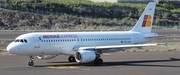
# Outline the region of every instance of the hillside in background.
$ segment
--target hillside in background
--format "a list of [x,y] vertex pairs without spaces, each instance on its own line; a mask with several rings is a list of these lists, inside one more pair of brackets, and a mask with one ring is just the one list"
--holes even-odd
[[[133,26],[136,22],[144,9],[146,5],[146,4],[121,3],[96,3],[85,0],[72,0],[74,1],[68,0],[18,0],[7,0],[7,2],[1,2],[1,6],[0,15],[0,28],[2,29],[21,30],[30,29],[28,30],[35,29],[78,29],[76,28],[94,29],[98,28],[100,26],[108,26],[110,27],[115,26],[113,27],[119,26],[117,27],[126,26]],[[179,19],[180,21],[180,5],[174,4],[170,4],[163,2],[161,2],[161,3],[157,5],[155,15],[154,24],[158,26],[179,26],[180,24]]]

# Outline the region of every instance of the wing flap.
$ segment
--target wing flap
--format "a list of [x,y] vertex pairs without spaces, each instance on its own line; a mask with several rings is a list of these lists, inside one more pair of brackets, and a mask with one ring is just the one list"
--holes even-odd
[[131,48],[135,47],[139,47],[152,46],[163,45],[167,46],[167,43],[156,43],[154,44],[140,44],[126,45],[117,45],[103,46],[99,46],[85,47],[80,47],[79,50],[93,49],[104,49],[117,48],[129,48],[133,47]]
[[103,49],[106,48],[104,49],[109,48],[126,48],[133,47],[137,47],[150,46],[156,46],[158,44],[136,44],[134,45],[120,45],[108,46],[98,46],[94,49]]

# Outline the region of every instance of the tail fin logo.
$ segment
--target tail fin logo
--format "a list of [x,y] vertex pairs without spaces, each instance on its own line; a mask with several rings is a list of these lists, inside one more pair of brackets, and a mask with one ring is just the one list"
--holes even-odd
[[152,16],[150,15],[144,15],[144,19],[142,25],[142,27],[150,27],[152,23],[151,20]]

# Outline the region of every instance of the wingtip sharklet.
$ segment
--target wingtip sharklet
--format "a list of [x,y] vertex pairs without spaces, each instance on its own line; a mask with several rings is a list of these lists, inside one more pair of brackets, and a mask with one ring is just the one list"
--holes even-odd
[[160,43],[156,45],[165,45],[167,47],[168,46],[168,42],[164,42],[166,43]]
[[168,46],[168,42],[167,41],[164,45],[167,47]]

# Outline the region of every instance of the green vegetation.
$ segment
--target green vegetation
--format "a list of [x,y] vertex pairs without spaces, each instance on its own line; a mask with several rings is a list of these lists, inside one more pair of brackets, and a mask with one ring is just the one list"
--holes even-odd
[[[30,19],[23,20],[22,23],[17,26],[21,26],[21,24],[26,24],[32,26],[42,26],[49,29],[49,28],[53,27],[56,23],[62,23],[63,27],[72,29],[78,27],[82,25],[93,27],[102,26],[133,26],[136,22],[139,17],[146,6],[146,4],[142,4],[124,3],[115,3],[99,2],[95,3],[88,0],[7,0],[8,5],[4,8],[14,10],[28,12],[42,14],[48,17],[44,19],[36,20],[31,19],[31,22],[27,21]],[[179,15],[180,17],[180,5],[171,4],[167,3],[161,3],[157,5],[156,10],[154,24],[158,26],[168,26],[166,25],[172,26],[176,26],[180,25],[180,22],[177,20],[180,20]],[[41,20],[43,20],[44,24],[40,23],[37,22]],[[3,24],[8,23],[5,25],[12,24],[6,22]]]
[[81,5],[89,6],[93,6],[102,7],[108,8],[116,6],[116,7],[131,8],[144,8],[145,4],[137,4],[123,3],[114,3],[100,2],[97,3],[89,1],[90,0],[7,0],[7,2],[13,3],[15,5],[19,3],[27,4],[29,3],[33,3],[40,4],[49,5],[51,7],[61,5],[61,6],[70,7],[77,7]]
[[[45,7],[46,9],[46,6],[52,8],[58,8],[55,6],[66,7],[72,7],[70,8],[82,6],[99,7],[110,8],[114,7],[127,8],[140,9],[144,9],[146,5],[147,4],[141,4],[125,3],[116,3],[100,2],[92,2],[88,0],[7,0],[7,2],[11,3],[13,5],[19,5],[19,4],[25,7],[26,5],[31,4],[35,6],[37,6],[41,4],[43,4]],[[180,13],[180,10],[177,9],[177,6],[171,4],[166,3],[160,4],[159,4],[157,8],[155,9],[160,10],[170,11],[174,13],[177,12],[175,13]]]

